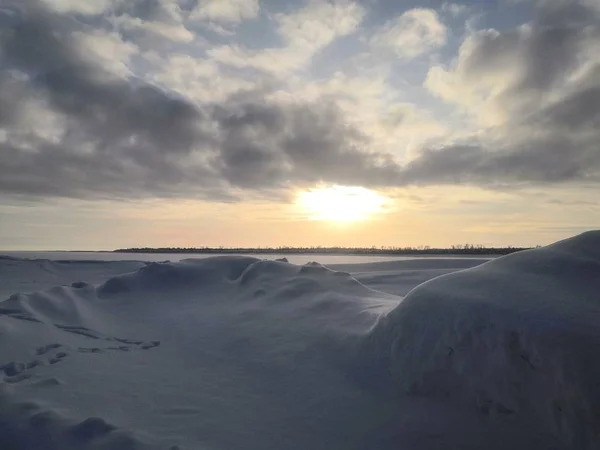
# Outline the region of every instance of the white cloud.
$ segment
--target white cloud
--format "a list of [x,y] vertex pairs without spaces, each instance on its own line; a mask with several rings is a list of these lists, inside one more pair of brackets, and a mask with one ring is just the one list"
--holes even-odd
[[78,32],[74,33],[84,56],[94,61],[99,61],[104,68],[111,73],[120,76],[125,76],[131,73],[128,67],[131,57],[139,52],[139,48],[131,42],[124,42],[119,34],[114,32],[106,32],[99,30],[87,32]]
[[331,43],[335,38],[349,34],[355,31],[364,17],[365,11],[358,4],[351,2],[335,2],[311,1],[303,8],[291,14],[280,14],[276,17],[279,33],[289,45],[298,48],[309,48],[314,51]]
[[213,22],[202,22],[201,25],[208,30],[218,35],[226,37],[235,36],[235,29],[228,28],[217,23]]
[[512,30],[501,33],[493,29],[474,31],[464,40],[459,49],[458,56],[453,64],[448,67],[440,66],[433,66],[429,69],[424,85],[429,91],[446,102],[456,105],[464,112],[471,116],[477,124],[484,126],[496,126],[505,123],[528,108],[532,111],[564,94],[564,90],[568,84],[577,84],[577,78],[582,76],[598,62],[597,51],[583,52],[597,46],[592,38],[577,50],[582,52],[581,63],[571,71],[564,68],[565,75],[559,83],[551,90],[544,91],[542,96],[536,95],[536,89],[523,89],[520,95],[515,95],[516,90],[532,70],[529,66],[531,62],[527,52],[533,50],[532,43],[536,40],[533,29],[530,25],[522,25]]
[[[67,121],[64,116],[52,110],[46,99],[31,97],[23,101],[19,115],[19,122],[18,131],[10,137],[20,145],[24,145],[27,149],[27,137],[34,136],[43,140],[55,143],[61,142],[66,132]],[[35,146],[29,149],[34,152],[38,151]]]
[[173,41],[184,42],[192,42],[195,38],[195,34],[190,31],[181,23],[173,23],[157,21],[146,21],[139,18],[128,16],[122,16],[118,18],[118,23],[125,29],[131,30],[136,29],[145,30],[152,33]]
[[226,100],[231,95],[242,90],[249,90],[256,87],[256,81],[246,77],[227,74],[219,70],[218,64],[211,60],[194,58],[185,54],[173,54],[164,60],[154,53],[146,56],[159,68],[157,73],[153,76],[154,81],[191,99],[208,103]]
[[150,1],[146,0],[118,0],[121,1],[120,7],[116,10],[117,16],[112,17],[113,24],[127,31],[136,30],[141,30],[156,36],[162,37],[171,41],[187,43],[193,41],[196,37],[194,33],[187,29],[184,22],[185,14],[180,5],[181,0],[154,0]]
[[442,5],[441,10],[444,12],[448,13],[453,16],[456,17],[467,11],[468,7],[466,5],[462,4],[452,3],[446,2]]
[[209,51],[209,55],[217,61],[236,67],[251,67],[270,72],[285,72],[301,68],[319,51],[340,37],[350,34],[356,30],[364,17],[365,10],[356,3],[343,1],[327,2],[313,0],[300,9],[288,14],[279,14],[275,16],[278,33],[282,38],[286,46],[278,48],[269,48],[259,51],[251,51],[237,45],[228,45],[214,48]]
[[422,54],[445,45],[447,34],[446,26],[441,22],[438,15],[434,10],[417,8],[406,11],[396,19],[389,22],[372,37],[370,42],[373,47],[393,50],[398,57],[408,59],[416,57]]
[[224,23],[236,24],[248,19],[251,19],[257,16],[260,10],[259,0],[201,0],[198,6],[194,9],[190,15],[190,19],[195,20],[205,20]]
[[234,44],[216,47],[207,51],[207,54],[216,61],[233,67],[240,68],[251,67],[266,72],[277,73],[281,74],[302,68],[312,56],[312,54],[299,51],[294,51],[293,47],[267,49],[259,51],[251,51]]
[[599,179],[600,161],[598,150],[600,115],[600,55],[598,48],[600,25],[596,11],[575,3],[549,1],[540,3],[534,20],[512,29],[474,31],[461,45],[456,61],[446,66],[437,66],[430,69],[424,86],[442,99],[457,106],[479,130],[479,140],[472,139],[467,145],[448,145],[424,152],[416,167],[420,178],[448,178],[448,168],[455,165],[451,180],[484,183],[572,183],[593,182]]
[[194,34],[185,27],[183,14],[180,5],[181,0],[154,0],[150,3],[146,0],[40,0],[55,11],[62,14],[71,13],[87,15],[98,15],[102,14],[116,27],[120,27],[124,30],[144,30],[173,41],[189,42],[196,38]]
[[485,70],[481,68],[474,71],[473,57],[483,42],[496,40],[500,34],[495,30],[479,30],[467,37],[460,47],[457,59],[451,67],[433,66],[429,69],[424,85],[430,92],[446,102],[457,105],[461,110],[474,118],[477,124],[484,126],[493,126],[503,123],[510,116],[510,111],[499,100],[503,93],[522,76],[522,67],[519,56],[510,49],[507,45],[505,51],[498,55]]
[[268,96],[270,100],[279,103],[316,103],[326,101],[336,105],[342,113],[347,124],[358,130],[369,138],[369,147],[371,151],[394,154],[402,159],[408,158],[424,145],[449,133],[448,129],[441,125],[432,115],[413,104],[393,102],[389,97],[391,86],[387,83],[385,74],[369,76],[350,76],[342,72],[336,72],[331,78],[318,81],[308,81],[300,79],[291,80],[286,87]]
[[86,15],[95,15],[100,14],[116,4],[118,0],[42,0],[47,6],[60,13],[76,13]]

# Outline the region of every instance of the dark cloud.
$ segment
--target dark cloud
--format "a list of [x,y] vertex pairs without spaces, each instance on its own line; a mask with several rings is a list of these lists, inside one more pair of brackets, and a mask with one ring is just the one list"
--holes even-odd
[[[187,195],[224,196],[233,187],[256,189],[286,186],[292,183],[322,180],[355,183],[377,180],[383,173],[388,179],[391,171],[379,162],[392,163],[383,157],[364,153],[358,141],[367,142],[358,132],[345,125],[341,113],[332,105],[276,105],[265,101],[260,97],[233,98],[219,105],[197,105],[137,79],[121,78],[107,72],[83,53],[72,34],[77,25],[70,17],[56,15],[36,2],[28,0],[2,17],[9,31],[1,43],[5,65],[0,75],[0,90],[3,102],[0,111],[0,120],[6,125],[7,137],[0,145],[2,149],[0,160],[0,187],[4,192],[79,197],[120,195],[124,196]],[[19,111],[34,101],[61,124],[53,136],[38,134],[30,124],[23,124]],[[157,14],[150,2],[145,15]]]
[[514,83],[506,92],[509,96],[547,92],[561,84],[566,76],[581,63],[582,51],[600,38],[600,19],[597,11],[577,1],[561,0],[540,2],[535,20],[531,23],[514,29],[500,32],[481,32],[474,37],[474,45],[465,63],[465,74],[471,82],[481,75],[501,73],[508,68],[517,69],[518,75]]
[[450,145],[424,152],[414,161],[403,169],[404,182],[422,184],[451,183],[475,183],[483,186],[593,181],[600,181],[600,46],[600,11],[582,3],[573,1],[544,1],[539,4],[537,18],[530,24],[509,31],[480,33],[472,39],[470,51],[457,72],[465,86],[475,83],[482,77],[493,75],[500,77],[509,69],[509,83],[493,101],[508,117],[507,121],[493,130],[494,138],[476,145]]
[[357,130],[343,123],[338,111],[333,105],[325,103],[308,107],[303,107],[292,110],[288,122],[288,128],[281,147],[295,169],[298,179],[310,181],[325,181],[334,180],[342,184],[377,185],[382,186],[394,184],[399,168],[388,155],[368,153],[369,139]]
[[[35,2],[27,1],[20,5],[19,12],[8,17],[11,28],[3,41],[2,50],[5,69],[0,77],[0,92],[8,92],[11,101],[3,104],[2,112],[9,108],[12,124],[8,129],[8,139],[2,144],[2,187],[4,191],[43,195],[86,196],[113,193],[129,195],[133,192],[150,195],[155,191],[168,192],[170,184],[176,189],[183,182],[186,175],[210,179],[210,171],[200,168],[188,174],[177,166],[175,157],[188,157],[193,146],[209,139],[200,128],[204,118],[201,111],[185,100],[173,97],[155,87],[135,80],[116,78],[84,55],[73,37],[70,19],[54,15]],[[34,98],[64,126],[54,137],[43,137],[28,129],[35,129],[35,124],[15,123],[20,112]],[[18,97],[11,95],[16,86],[21,93]]]
[[[399,172],[399,167],[387,156],[367,153],[368,139],[357,130],[345,124],[339,110],[331,103],[296,105],[277,105],[262,103],[257,101],[229,107],[226,114],[221,106],[215,117],[220,127],[221,144],[218,164],[225,168],[222,173],[232,185],[247,187],[258,184],[266,186],[281,186],[285,183],[312,183],[322,181],[353,184],[380,185],[391,185]],[[250,174],[243,174],[247,169],[252,169]]]
[[587,131],[595,132],[600,125],[600,84],[576,91],[571,94],[564,97],[561,101],[551,105],[536,114],[530,122],[544,126],[551,130],[557,127],[563,132],[575,131],[580,133]]
[[474,184],[487,187],[516,186],[523,184],[542,184],[578,181],[599,181],[600,155],[595,143],[587,142],[580,147],[566,137],[552,136],[545,139],[520,142],[514,146],[491,150],[486,146],[466,145],[448,146],[433,150],[427,150],[404,168],[402,178],[406,184]]
[[[264,92],[247,92],[216,104],[198,104],[135,78],[114,75],[84,53],[72,33],[86,27],[69,16],[57,15],[34,0],[14,2],[0,13],[2,32],[0,38],[0,135],[0,192],[36,196],[94,197],[197,196],[214,199],[231,199],[232,191],[275,190],[293,185],[321,182],[382,187],[415,184],[477,184],[491,187],[504,184],[598,181],[600,172],[600,66],[579,74],[578,82],[565,87],[566,79],[591,60],[583,58],[598,39],[598,13],[577,3],[541,7],[539,17],[528,27],[497,33],[482,33],[475,39],[463,73],[465,83],[513,64],[519,74],[501,95],[502,104],[514,113],[504,127],[495,131],[494,139],[475,144],[444,146],[426,151],[402,168],[389,155],[372,152],[370,138],[348,123],[333,101],[301,104],[266,101]],[[148,20],[167,20],[168,12],[159,1],[137,2],[126,13]],[[51,116],[56,129],[49,130],[30,122],[32,107],[39,116]]]
[[173,10],[168,8],[168,7],[163,0],[129,0],[118,5],[117,12],[119,15],[123,14],[127,14],[145,21],[149,21],[168,22],[173,20],[174,18]]
[[39,90],[46,96],[52,110],[74,120],[73,127],[88,133],[102,141],[102,148],[109,149],[133,138],[143,141],[145,145],[159,146],[167,152],[188,149],[198,137],[197,124],[201,115],[199,111],[186,101],[169,96],[155,87],[132,80],[115,79],[98,65],[90,64],[70,33],[68,19],[54,17],[47,11],[30,3],[24,14],[15,19],[11,35],[4,43],[4,55],[6,63],[26,74],[31,88]]

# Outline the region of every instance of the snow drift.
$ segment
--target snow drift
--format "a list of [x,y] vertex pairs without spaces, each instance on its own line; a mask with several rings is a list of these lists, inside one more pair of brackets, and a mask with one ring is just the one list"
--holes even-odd
[[571,448],[600,448],[600,290],[600,231],[586,233],[544,248],[513,254],[464,271],[436,278],[415,288],[400,305],[379,323],[366,339],[364,350],[394,391],[442,397],[464,404],[473,405],[486,414],[515,415],[529,418],[547,432],[557,436]]
[[[333,271],[317,263],[300,266],[245,257],[217,257],[173,263],[150,263],[131,273],[115,276],[96,286],[81,281],[32,293],[17,293],[0,303],[0,368],[4,373],[0,412],[0,448],[35,449],[91,448],[124,449],[148,447],[164,449],[177,445],[183,448],[330,448],[328,439],[334,439],[348,448],[359,448],[377,439],[380,424],[371,420],[360,425],[361,407],[374,410],[380,407],[354,387],[340,368],[340,355],[350,338],[366,334],[380,316],[397,305],[398,297],[369,289],[344,272]],[[348,438],[342,430],[351,422],[357,430]],[[139,430],[138,434],[125,433],[122,429]]]
[[270,449],[333,449],[534,448],[597,448],[600,411],[600,364],[596,357],[600,348],[600,232],[586,234],[541,249],[515,254],[488,262],[472,259],[434,259],[325,267],[315,262],[303,266],[248,257],[226,256],[170,263],[81,263],[0,259],[0,277],[7,287],[22,286],[0,305],[0,448],[19,449]]
[[38,290],[60,285],[69,284],[80,280],[84,280],[89,283],[101,283],[112,277],[128,272],[134,271],[144,266],[144,262],[136,261],[118,261],[114,262],[96,261],[83,261],[36,259],[22,259],[0,255],[0,299],[6,298],[10,295],[18,292]]

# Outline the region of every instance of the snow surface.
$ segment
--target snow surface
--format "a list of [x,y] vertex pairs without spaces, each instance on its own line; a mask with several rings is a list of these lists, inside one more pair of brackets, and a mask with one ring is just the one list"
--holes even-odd
[[18,258],[0,255],[0,299],[4,299],[14,293],[18,292],[38,290],[60,285],[69,284],[81,280],[85,280],[89,283],[101,283],[114,276],[137,270],[145,265],[142,261],[119,261],[111,262],[84,260],[79,261],[69,260],[52,261],[47,259],[40,259]]
[[540,249],[518,253],[487,262],[471,258],[410,260],[346,265],[295,264],[238,256],[226,256],[169,263],[50,261],[0,258],[0,288],[6,299],[0,303],[0,449],[172,449],[441,449],[600,448],[600,361],[600,232],[592,232]]
[[[197,254],[185,253],[137,253],[101,251],[97,252],[49,251],[44,252],[28,251],[6,251],[3,255],[17,259],[27,259],[77,261],[81,260],[92,261],[120,261],[177,262],[189,259],[201,259],[209,257],[222,256],[222,253],[201,253]],[[303,265],[316,260],[325,265],[360,264],[376,262],[391,262],[403,260],[428,259],[456,259],[457,255],[441,255],[437,256],[429,255],[406,256],[396,255],[374,255],[370,254],[356,255],[347,255],[327,253],[321,254],[298,254],[280,253],[278,254],[236,254],[236,256],[252,257],[271,260],[286,259],[292,264]],[[460,255],[460,259],[479,258],[482,256]],[[498,257],[495,255],[483,255],[488,259]]]

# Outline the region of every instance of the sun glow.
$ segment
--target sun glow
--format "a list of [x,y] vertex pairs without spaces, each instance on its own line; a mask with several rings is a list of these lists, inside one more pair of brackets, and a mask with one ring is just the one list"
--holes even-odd
[[332,221],[339,222],[351,222],[365,220],[374,215],[382,212],[387,199],[376,192],[362,187],[331,186],[331,187],[312,189],[299,194],[297,204],[307,212],[311,219]]

